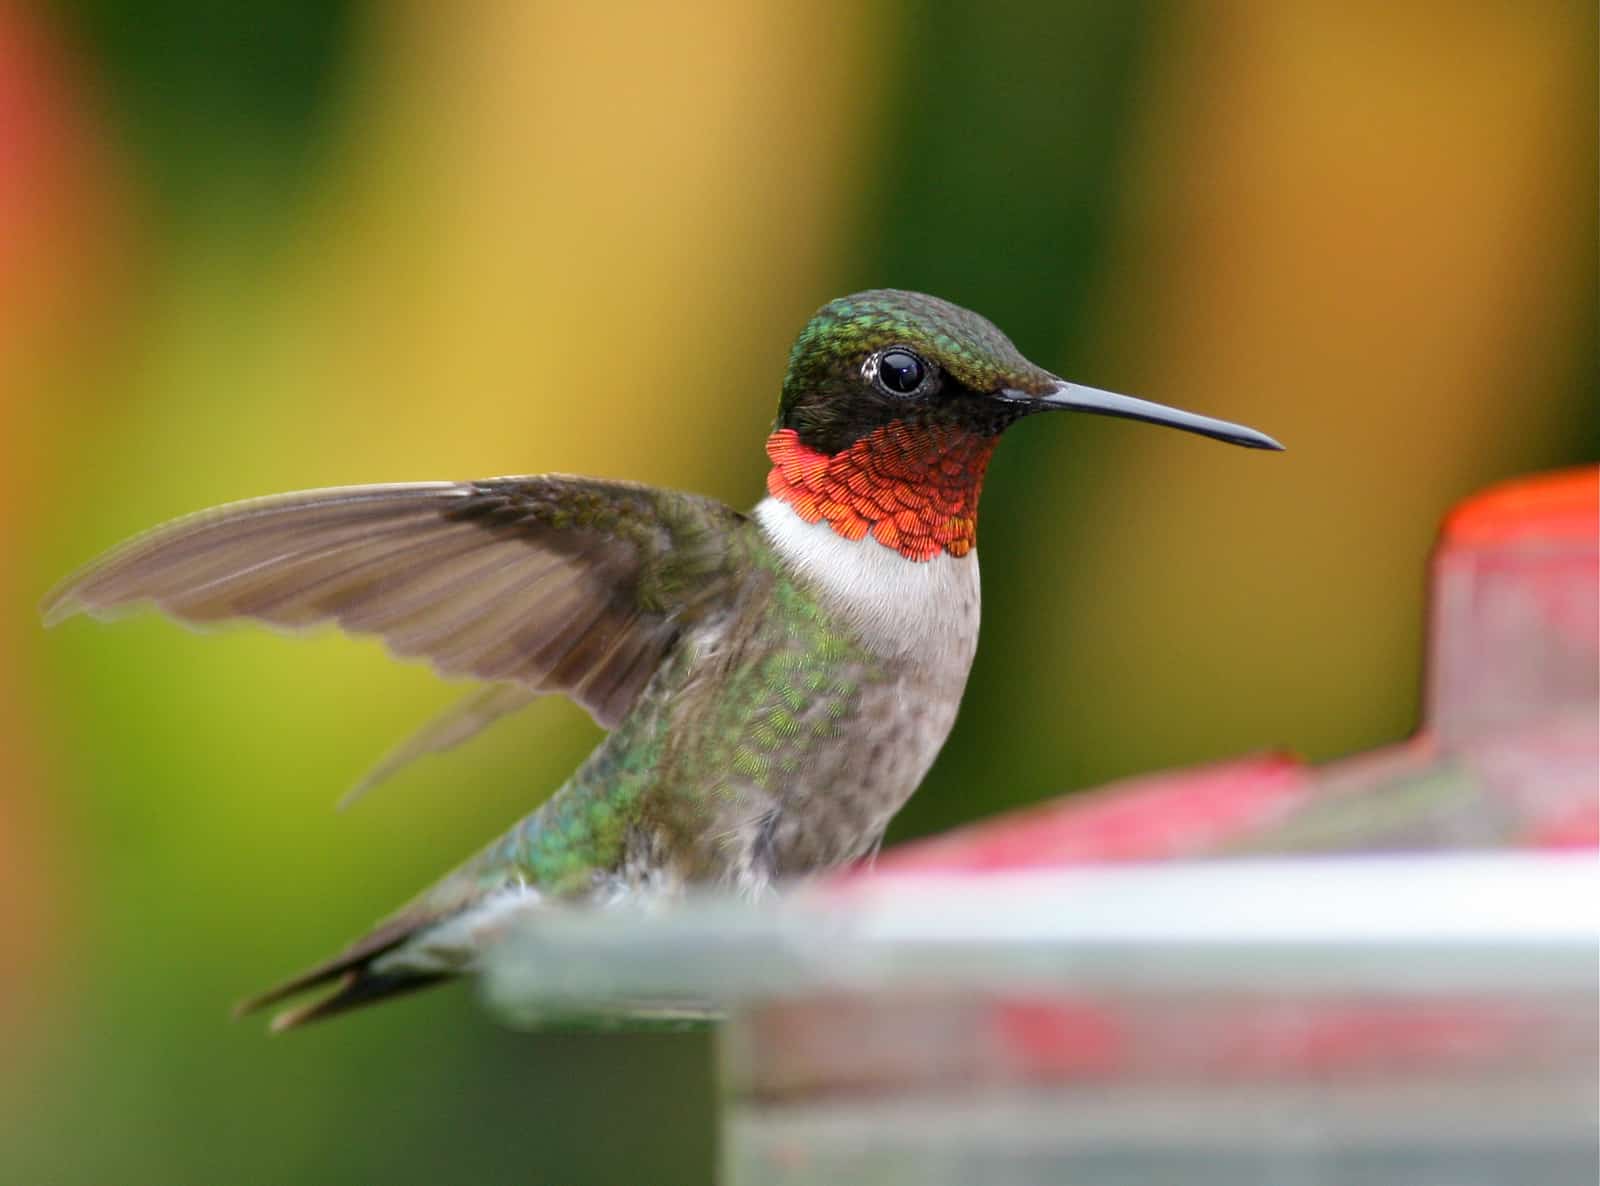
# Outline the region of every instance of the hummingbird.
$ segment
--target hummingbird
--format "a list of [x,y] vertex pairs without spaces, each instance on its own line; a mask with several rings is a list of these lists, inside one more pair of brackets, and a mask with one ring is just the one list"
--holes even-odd
[[416,757],[455,745],[544,692],[568,695],[610,732],[565,783],[514,827],[335,956],[239,1004],[240,1014],[321,989],[320,995],[276,1015],[272,1029],[287,1029],[474,971],[482,951],[528,910],[651,899],[701,885],[746,895],[867,856],[932,765],[953,724],[975,652],[981,618],[976,516],[986,468],[1002,433],[1038,412],[1078,411],[1164,425],[1250,448],[1281,450],[1273,438],[1240,425],[1065,381],[1027,360],[991,321],[934,296],[882,288],[835,299],[818,310],[793,343],[770,436],[765,496],[746,514],[706,497],[620,481],[557,474],[327,488],[249,500],[191,514],[129,540],[65,580],[42,605],[47,625],[78,612],[105,618],[146,603],[189,625],[245,618],[290,631],[331,623],[481,687],[379,764],[368,785]]

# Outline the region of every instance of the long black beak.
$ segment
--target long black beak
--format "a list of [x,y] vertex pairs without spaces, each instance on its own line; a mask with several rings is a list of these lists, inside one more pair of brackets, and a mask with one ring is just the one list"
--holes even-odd
[[1027,404],[1039,410],[1070,410],[1130,419],[1176,428],[1245,447],[1281,451],[1285,448],[1272,437],[1242,425],[1199,415],[1153,402],[1059,380],[1054,389],[1040,395],[1017,392],[1006,392],[1007,397]]

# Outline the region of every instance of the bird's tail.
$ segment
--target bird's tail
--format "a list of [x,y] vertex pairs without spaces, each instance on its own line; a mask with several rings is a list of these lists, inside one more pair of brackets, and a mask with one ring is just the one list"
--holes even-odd
[[[444,974],[422,975],[404,973],[396,975],[376,974],[365,968],[346,972],[340,976],[334,991],[313,1001],[281,1011],[273,1017],[270,1027],[271,1032],[278,1033],[328,1018],[353,1009],[432,986],[453,977]],[[235,1014],[248,1013],[258,1005],[255,1000],[242,1002]]]
[[332,987],[323,997],[279,1014],[272,1023],[274,1033],[428,986],[473,970],[479,950],[499,939],[529,905],[540,901],[540,894],[505,858],[503,837],[338,954],[236,1005],[237,1017],[319,988]]
[[376,970],[374,964],[428,924],[410,920],[400,920],[381,926],[334,957],[237,1004],[232,1013],[237,1018],[326,985],[335,985],[332,991],[312,1001],[278,1013],[270,1025],[274,1034],[450,979],[449,974],[402,970]]

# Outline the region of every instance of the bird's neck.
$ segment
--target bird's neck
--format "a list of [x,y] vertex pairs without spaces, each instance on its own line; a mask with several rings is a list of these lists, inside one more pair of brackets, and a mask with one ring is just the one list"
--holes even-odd
[[868,433],[843,450],[829,455],[806,446],[794,429],[780,429],[767,438],[766,449],[773,466],[767,478],[767,491],[808,523],[825,522],[834,533],[848,540],[871,539],[913,561],[926,562],[940,555],[964,556],[975,547],[978,502],[984,475],[998,438],[976,434],[957,427],[896,421]]

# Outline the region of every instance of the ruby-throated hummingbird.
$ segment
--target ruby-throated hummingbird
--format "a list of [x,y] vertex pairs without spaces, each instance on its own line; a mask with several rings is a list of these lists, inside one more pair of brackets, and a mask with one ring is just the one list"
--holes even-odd
[[332,621],[352,633],[379,635],[396,655],[427,659],[441,673],[487,685],[386,760],[379,776],[414,756],[453,745],[545,691],[566,693],[612,731],[561,789],[499,839],[335,957],[241,1004],[247,1011],[328,983],[333,991],[274,1020],[281,1029],[469,971],[512,914],[548,903],[607,902],[709,883],[746,893],[863,856],[925,775],[951,728],[974,655],[980,617],[975,518],[985,469],[1002,431],[1034,412],[1073,410],[1148,421],[1259,449],[1282,447],[1253,429],[1062,381],[1026,360],[991,322],[935,297],[881,289],[829,302],[805,326],[791,352],[768,454],[767,496],[747,515],[708,498],[622,482],[557,475],[334,488],[244,501],[185,517],[128,541],[67,580],[43,605],[47,623],[81,611],[105,617],[147,601],[186,623],[245,617],[291,629]]

